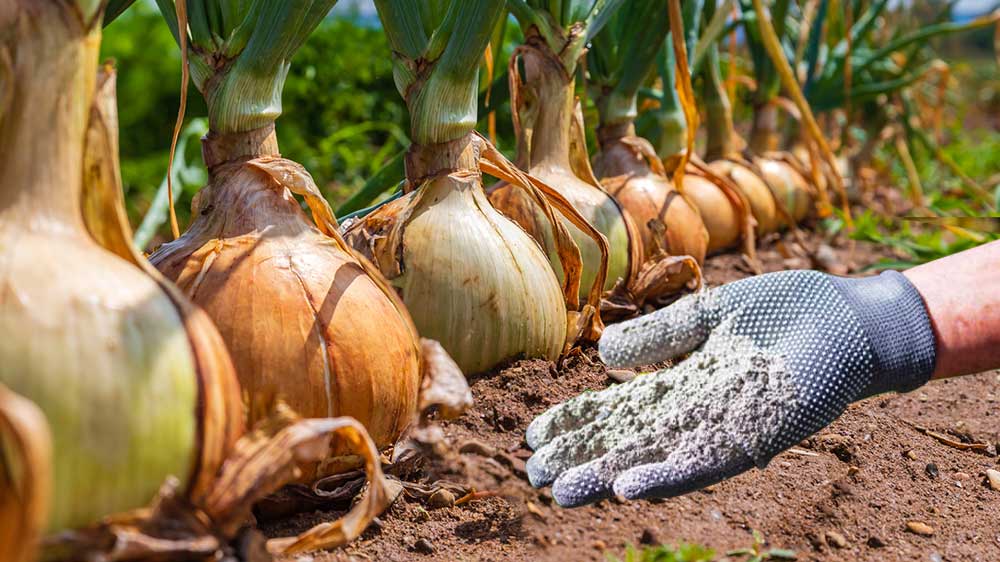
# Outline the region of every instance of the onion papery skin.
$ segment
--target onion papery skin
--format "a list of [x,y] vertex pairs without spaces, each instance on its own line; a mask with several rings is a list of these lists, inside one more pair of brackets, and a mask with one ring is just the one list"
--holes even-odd
[[[610,249],[604,290],[611,290],[620,279],[628,280],[630,273],[630,246],[633,242],[630,238],[630,230],[622,210],[612,197],[600,189],[581,180],[568,169],[539,165],[528,172],[551,187],[569,201],[590,224],[607,238]],[[503,214],[512,218],[540,244],[545,248],[552,268],[561,282],[564,275],[550,228],[542,211],[521,191],[511,185],[499,185],[490,192],[490,200]],[[593,285],[601,259],[600,249],[591,237],[560,215],[559,219],[570,233],[580,250],[583,266],[580,284],[580,299],[584,300]]]
[[[603,143],[601,152],[595,156],[595,171],[605,189],[633,220],[639,233],[644,251],[643,262],[653,259],[656,249],[662,249],[671,255],[688,255],[694,258],[699,264],[703,263],[709,244],[709,234],[697,209],[676,191],[672,182],[663,176],[653,172],[644,158],[632,148],[619,141],[611,141]],[[678,278],[680,285],[686,282]]]
[[147,505],[167,477],[173,475],[187,483],[197,462],[199,386],[195,356],[178,310],[156,282],[132,265],[90,242],[81,231],[77,236],[19,232],[4,227],[0,241],[0,332],[8,335],[0,339],[0,382],[37,404],[48,419],[53,437],[54,484],[48,531],[84,526],[110,514]]
[[[353,256],[309,222],[292,193],[246,160],[213,166],[209,184],[197,195],[194,222],[180,238],[162,246],[150,257],[151,262],[212,318],[230,350],[242,388],[250,425],[264,418],[279,399],[304,417],[352,416],[364,425],[379,448],[392,444],[409,422],[415,410],[419,380],[418,341],[404,308],[380,288]],[[318,468],[319,473],[339,472],[336,446],[329,466]]]
[[796,170],[790,165],[781,161],[762,157],[754,158],[754,163],[761,172],[762,177],[773,193],[774,197],[797,223],[802,221],[810,214],[813,204],[808,181]]
[[[431,179],[411,193],[387,204],[350,228],[345,237],[356,250],[373,258],[400,293],[421,335],[439,341],[466,375],[482,372],[515,357],[557,359],[567,339],[567,310],[559,283],[539,245],[513,222],[494,209],[483,190],[479,173],[462,175],[444,175]],[[402,229],[401,250],[369,246],[369,242],[396,229]]]
[[728,159],[720,159],[710,163],[709,168],[718,175],[730,178],[750,204],[751,211],[757,223],[755,232],[760,235],[778,231],[780,221],[773,194],[762,178],[745,165]]
[[708,234],[708,253],[714,253],[733,246],[740,240],[740,224],[739,217],[731,202],[717,185],[702,177],[691,174],[685,174],[683,180],[683,188],[685,196],[692,200],[698,209]]

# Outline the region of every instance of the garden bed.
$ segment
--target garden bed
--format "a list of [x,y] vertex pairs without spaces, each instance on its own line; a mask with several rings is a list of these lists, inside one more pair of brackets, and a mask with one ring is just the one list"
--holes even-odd
[[[426,500],[401,497],[362,538],[340,551],[287,558],[295,561],[390,560],[492,561],[496,560],[583,561],[622,555],[625,545],[703,543],[721,556],[728,550],[750,546],[756,529],[770,546],[796,551],[799,560],[958,561],[1000,560],[1000,492],[989,488],[984,475],[988,468],[1000,469],[997,451],[1000,446],[1000,372],[932,383],[910,394],[875,397],[854,405],[835,423],[794,450],[777,456],[765,470],[754,470],[703,491],[664,501],[606,502],[570,511],[554,505],[548,490],[535,490],[527,483],[522,466],[530,453],[523,442],[524,430],[536,414],[587,389],[600,389],[614,382],[592,348],[556,363],[528,359],[470,380],[476,405],[457,421],[441,423],[448,446],[442,455],[431,460],[409,479],[430,482],[443,479],[494,494],[456,506],[433,509]],[[823,264],[829,269],[845,267],[853,273],[891,253],[876,246],[831,241]],[[760,258],[766,272],[815,264],[798,253],[790,235],[761,243]],[[751,274],[743,258],[729,254],[710,258],[704,271],[708,284],[719,284]],[[342,512],[316,511],[261,524],[265,533],[272,536],[301,530]],[[955,443],[988,443],[987,450],[961,449]],[[810,246],[824,242],[819,235],[807,234]]]

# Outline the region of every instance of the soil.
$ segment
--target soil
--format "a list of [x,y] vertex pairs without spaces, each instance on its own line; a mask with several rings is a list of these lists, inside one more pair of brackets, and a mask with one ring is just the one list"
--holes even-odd
[[[752,546],[754,530],[764,537],[766,546],[793,550],[801,561],[1000,561],[1000,491],[989,489],[984,474],[988,468],[1000,469],[1000,371],[932,383],[910,394],[875,397],[854,405],[827,429],[774,459],[764,470],[754,470],[704,490],[668,500],[626,502],[611,500],[575,510],[556,506],[547,490],[532,489],[522,469],[530,453],[523,441],[525,427],[543,410],[585,390],[603,388],[614,382],[592,348],[583,350],[556,363],[527,359],[470,380],[476,405],[458,420],[441,423],[448,447],[407,479],[427,483],[442,479],[487,493],[462,505],[433,509],[426,500],[402,497],[358,540],[339,551],[288,558],[300,562],[328,562],[354,560],[501,561],[505,560],[582,561],[621,557],[626,545],[702,543],[723,557],[727,550]],[[855,273],[892,252],[874,246],[822,239],[818,234],[806,233],[806,243],[814,249],[825,244],[820,261],[807,258],[790,236],[761,242],[758,252],[764,272],[820,265],[830,270]],[[705,267],[705,280],[714,285],[751,275],[750,263],[739,255],[711,256]],[[260,526],[269,537],[288,534],[340,515],[343,511],[321,509]],[[928,537],[907,529],[910,522],[924,523],[933,531]],[[961,449],[955,443],[986,443],[986,450]],[[951,445],[923,430],[935,431]]]

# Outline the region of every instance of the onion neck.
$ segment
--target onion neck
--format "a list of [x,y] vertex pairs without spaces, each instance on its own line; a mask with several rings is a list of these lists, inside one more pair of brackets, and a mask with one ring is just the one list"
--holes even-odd
[[720,75],[718,50],[716,46],[712,46],[708,54],[703,75],[703,98],[705,106],[707,139],[706,154],[706,160],[710,161],[731,156],[734,152],[734,138],[735,132],[732,107]]
[[624,143],[623,138],[636,136],[634,122],[630,121],[608,125],[603,125],[598,128],[597,135],[601,150],[595,157],[595,171],[599,178],[605,178],[626,175],[646,176],[650,174],[651,170],[645,158],[634,148]]
[[571,122],[575,109],[575,80],[568,74],[557,56],[541,41],[533,41],[531,49],[526,49],[522,56],[525,72],[525,87],[532,95],[536,116],[532,125],[531,142],[528,149],[530,156],[530,165],[532,169],[541,166],[571,170],[570,157],[570,142]]
[[778,118],[778,110],[776,105],[768,102],[754,106],[753,119],[750,140],[750,147],[753,152],[759,154],[777,150],[779,145],[779,137],[777,128]]
[[0,109],[0,177],[4,178],[0,192],[0,225],[19,224],[30,230],[63,233],[74,235],[85,233],[81,207],[83,161],[86,133],[96,82],[96,72],[101,33],[100,25],[87,32],[70,13],[47,13],[54,11],[68,11],[58,3],[44,2],[37,8],[28,8],[27,12],[42,11],[37,16],[21,15],[17,29],[5,84],[10,92],[6,106]]
[[469,132],[457,139],[443,143],[425,144],[413,143],[407,152],[405,162],[408,190],[415,189],[427,180],[457,172],[466,172],[479,173],[478,165],[480,153],[480,146],[477,138],[473,133]]
[[244,161],[265,156],[280,156],[274,122],[271,122],[262,127],[244,132],[222,133],[211,130],[202,140],[202,149],[203,159],[210,172],[214,174],[216,170],[224,164]]

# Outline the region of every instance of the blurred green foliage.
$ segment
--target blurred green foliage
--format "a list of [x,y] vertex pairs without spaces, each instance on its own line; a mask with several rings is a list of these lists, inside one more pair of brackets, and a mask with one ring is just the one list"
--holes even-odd
[[[296,54],[284,89],[283,114],[276,124],[282,155],[306,165],[331,203],[337,205],[407,144],[408,116],[392,80],[390,52],[381,30],[353,22],[350,18],[328,18]],[[122,169],[128,212],[133,225],[137,225],[148,210],[167,169],[169,147],[180,100],[180,52],[153,2],[140,1],[105,29],[101,56],[117,62]],[[200,186],[186,183],[177,208],[182,227],[189,223],[190,199]],[[200,93],[192,87],[188,95],[187,122],[207,114]],[[189,143],[185,160],[201,167],[199,143]],[[154,244],[169,232],[162,225]]]

